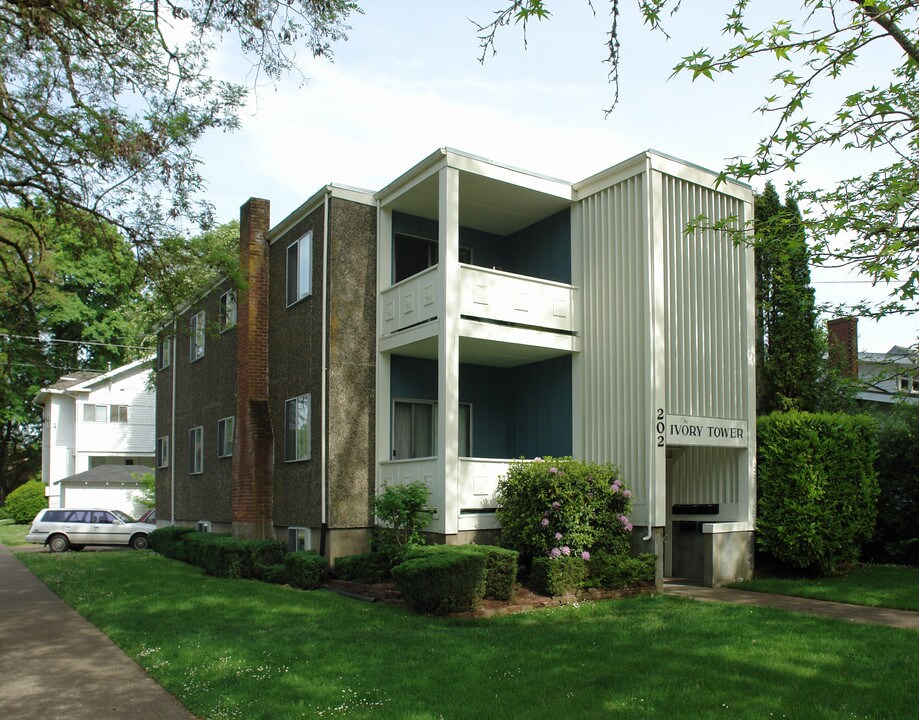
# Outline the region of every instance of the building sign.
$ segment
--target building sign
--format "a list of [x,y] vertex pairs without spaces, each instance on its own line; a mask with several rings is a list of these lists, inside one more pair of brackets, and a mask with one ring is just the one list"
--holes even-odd
[[666,441],[668,445],[723,447],[748,447],[749,441],[747,421],[717,418],[676,415],[666,415]]

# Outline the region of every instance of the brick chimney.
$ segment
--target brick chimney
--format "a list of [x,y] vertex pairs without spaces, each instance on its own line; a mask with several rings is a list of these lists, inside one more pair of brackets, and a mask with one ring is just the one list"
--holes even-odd
[[238,292],[237,313],[237,380],[236,446],[232,462],[232,505],[233,535],[246,538],[273,539],[272,505],[273,493],[273,439],[268,400],[268,302],[269,262],[266,235],[270,226],[270,204],[268,200],[251,198],[240,209],[240,271],[246,286]]
[[858,378],[858,363],[857,344],[858,336],[857,325],[858,321],[856,317],[846,317],[827,320],[829,358],[830,366],[838,370],[843,377]]

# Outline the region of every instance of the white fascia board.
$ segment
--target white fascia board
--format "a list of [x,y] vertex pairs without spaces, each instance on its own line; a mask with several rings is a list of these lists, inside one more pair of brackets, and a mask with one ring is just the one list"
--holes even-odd
[[77,384],[67,389],[67,393],[78,392],[83,391],[88,392],[94,385],[106,382],[120,375],[131,373],[139,367],[152,362],[156,357],[151,355],[113,369],[108,372]]
[[266,233],[266,239],[270,245],[285,234],[295,225],[308,215],[322,206],[328,196],[371,206],[376,206],[373,191],[334,183],[330,183],[322,187],[297,208]]
[[649,164],[649,150],[614,165],[607,169],[593,175],[573,185],[574,200],[579,201],[629,178],[647,171]]
[[430,155],[388,184],[374,195],[375,198],[383,208],[400,196],[438,172],[446,163],[447,149],[441,148]]
[[717,184],[718,173],[694,164],[654,150],[649,149],[647,153],[652,169],[713,190],[728,196],[747,202],[752,202],[752,186],[730,178]]
[[447,165],[454,167],[463,172],[474,174],[570,201],[572,197],[572,187],[570,182],[494,162],[490,160],[447,148]]

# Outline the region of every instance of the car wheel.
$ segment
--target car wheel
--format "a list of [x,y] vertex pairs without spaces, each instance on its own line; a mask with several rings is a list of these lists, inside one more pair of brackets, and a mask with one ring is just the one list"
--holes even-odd
[[149,540],[147,535],[139,534],[134,536],[131,540],[131,547],[135,549],[140,550],[145,549],[149,547]]
[[51,552],[66,552],[70,547],[70,543],[66,536],[60,535],[53,535],[48,542],[48,546]]

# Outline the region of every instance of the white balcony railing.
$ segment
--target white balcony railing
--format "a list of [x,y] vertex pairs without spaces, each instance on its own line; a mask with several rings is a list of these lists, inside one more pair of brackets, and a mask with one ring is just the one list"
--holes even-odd
[[381,328],[382,335],[385,336],[442,315],[439,298],[441,294],[436,291],[438,280],[437,265],[412,276],[382,291],[380,296]]
[[574,313],[576,289],[572,285],[518,275],[498,270],[465,265],[460,268],[461,291],[460,296],[460,315],[554,331],[577,332]]

